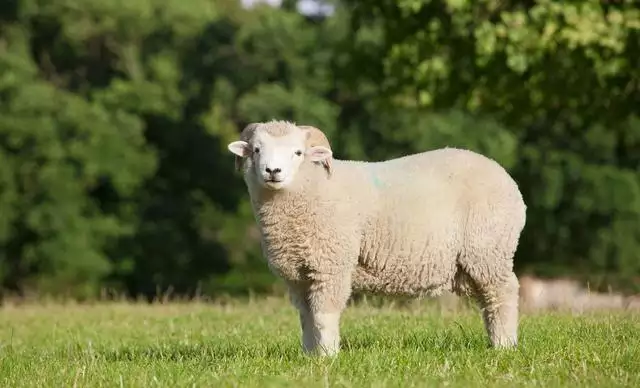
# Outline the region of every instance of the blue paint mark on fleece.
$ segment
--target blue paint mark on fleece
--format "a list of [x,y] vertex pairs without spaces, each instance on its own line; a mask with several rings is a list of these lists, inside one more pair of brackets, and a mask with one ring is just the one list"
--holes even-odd
[[369,164],[369,167],[371,179],[375,187],[379,188],[383,186],[383,184],[382,182],[376,173],[376,172],[375,168],[373,164]]

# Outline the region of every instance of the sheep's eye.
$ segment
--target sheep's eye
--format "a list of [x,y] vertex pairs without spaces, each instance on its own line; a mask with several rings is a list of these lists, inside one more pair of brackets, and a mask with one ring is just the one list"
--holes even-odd
[[301,156],[302,155],[302,151],[301,150],[297,150],[296,152],[295,150],[295,154],[298,156]]
[[260,151],[261,150],[257,147],[255,148],[254,149],[254,153],[259,153]]

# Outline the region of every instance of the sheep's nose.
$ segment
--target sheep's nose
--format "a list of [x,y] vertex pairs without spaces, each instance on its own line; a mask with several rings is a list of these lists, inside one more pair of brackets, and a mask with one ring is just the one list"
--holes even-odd
[[265,170],[267,173],[272,174],[276,174],[281,172],[281,169],[279,168],[272,169],[268,167],[266,167]]

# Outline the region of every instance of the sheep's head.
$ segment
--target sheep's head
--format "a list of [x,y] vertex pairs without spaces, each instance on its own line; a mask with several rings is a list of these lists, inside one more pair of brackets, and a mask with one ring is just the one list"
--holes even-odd
[[319,164],[331,175],[331,167],[332,153],[328,139],[319,129],[309,126],[300,126],[284,121],[272,121],[270,122],[249,124],[241,133],[240,140],[232,142],[228,145],[228,149],[236,156],[236,167],[244,170],[245,174],[253,174],[259,184],[268,189],[277,190],[287,187],[293,182],[301,165],[306,162]]

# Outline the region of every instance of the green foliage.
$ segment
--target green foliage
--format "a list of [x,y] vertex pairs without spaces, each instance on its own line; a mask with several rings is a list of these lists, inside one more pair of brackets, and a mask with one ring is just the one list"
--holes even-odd
[[[133,1],[104,2],[92,0],[32,1],[19,1],[2,25],[2,37],[8,55],[3,55],[4,115],[0,120],[4,166],[0,178],[5,217],[0,225],[7,259],[0,266],[0,277],[3,287],[20,291],[72,292],[79,296],[94,296],[101,287],[124,288],[133,294],[151,295],[170,288],[179,293],[235,291],[239,288],[271,289],[262,263],[253,219],[242,180],[236,175],[226,145],[247,122],[283,117],[320,126],[330,134],[335,131],[338,107],[325,96],[330,92],[330,47],[317,51],[315,43],[328,40],[301,15],[264,6],[250,12],[240,9],[235,1]],[[22,173],[30,177],[30,189],[22,189]],[[47,165],[36,156],[60,163]]]
[[[0,84],[0,150],[2,189],[0,202],[2,217],[0,239],[2,246],[0,279],[7,287],[17,287],[21,282],[45,292],[61,293],[70,291],[83,296],[94,294],[99,281],[113,269],[105,250],[117,239],[134,232],[133,220],[126,216],[124,209],[144,179],[152,173],[154,168],[153,154],[145,143],[141,122],[135,117],[120,111],[110,110],[37,78],[35,65],[22,55],[25,51],[25,35],[19,28],[8,31],[11,38],[0,57],[1,78]],[[102,202],[99,192],[109,191],[120,198],[116,207]]]
[[[410,0],[397,2],[389,0],[357,5],[353,18],[356,30],[376,23],[383,26],[382,52],[384,89],[387,96],[413,96],[416,105],[441,109],[457,108],[473,115],[487,116],[506,127],[518,143],[511,170],[522,188],[528,207],[528,221],[517,258],[520,270],[537,270],[548,275],[561,272],[586,275],[593,280],[603,276],[637,284],[640,273],[640,233],[640,125],[637,117],[640,71],[640,9],[631,1],[605,3],[593,0],[581,2],[548,1],[530,2],[518,1]],[[466,143],[466,135],[454,138],[456,142]],[[497,145],[493,137],[486,142]]]
[[640,132],[638,80],[640,76],[640,9],[631,2],[498,1],[434,0],[331,1],[337,6],[332,17],[304,16],[294,11],[296,1],[286,1],[282,9],[263,5],[244,10],[235,0],[61,0],[11,0],[0,4],[0,267],[0,288],[13,291],[63,293],[90,298],[106,287],[149,296],[170,288],[179,294],[272,291],[274,279],[263,262],[247,193],[225,145],[249,122],[281,118],[317,126],[328,134],[337,157],[378,160],[445,146],[470,148],[496,159],[515,175],[528,203],[528,221],[516,261],[519,270],[549,274],[583,274],[597,285],[611,283],[637,289],[640,270]]

